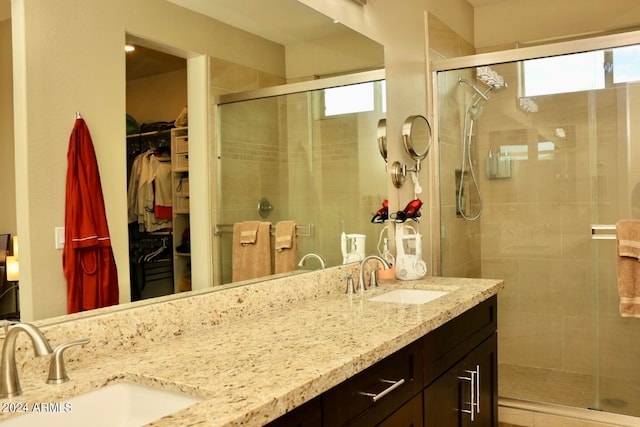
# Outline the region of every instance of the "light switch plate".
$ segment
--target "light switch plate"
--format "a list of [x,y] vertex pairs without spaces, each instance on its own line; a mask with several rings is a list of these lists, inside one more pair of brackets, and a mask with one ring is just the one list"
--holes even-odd
[[55,248],[58,249],[62,249],[64,248],[65,238],[65,227],[55,227]]

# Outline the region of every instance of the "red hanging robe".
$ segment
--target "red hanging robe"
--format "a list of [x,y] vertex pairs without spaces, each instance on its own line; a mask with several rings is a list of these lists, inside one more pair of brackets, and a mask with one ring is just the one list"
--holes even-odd
[[119,298],[117,272],[110,239],[97,161],[90,133],[83,119],[78,117],[75,122],[74,128],[70,137],[68,153],[68,167],[66,180],[65,231],[65,242],[63,254],[63,268],[67,283],[67,291],[68,313],[71,313],[118,304]]

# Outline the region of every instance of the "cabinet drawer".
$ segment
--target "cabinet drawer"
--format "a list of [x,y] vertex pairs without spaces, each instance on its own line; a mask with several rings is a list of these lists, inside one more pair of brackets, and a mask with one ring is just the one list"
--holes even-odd
[[422,389],[422,359],[420,341],[417,341],[377,363],[339,385],[328,391],[323,396],[323,425],[334,427],[346,424],[368,426],[375,425],[412,397]]
[[423,340],[424,374],[424,382],[426,386],[455,364],[474,348],[497,330],[497,296],[494,296],[456,317],[425,336]]

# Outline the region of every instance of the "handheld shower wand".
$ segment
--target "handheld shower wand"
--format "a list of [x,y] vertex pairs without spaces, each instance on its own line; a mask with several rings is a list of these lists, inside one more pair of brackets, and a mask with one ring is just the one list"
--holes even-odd
[[[468,80],[461,77],[458,78],[458,85],[467,84],[475,93],[468,101],[465,111],[462,140],[462,160],[460,180],[457,192],[457,198],[458,212],[461,217],[468,221],[477,220],[481,215],[483,208],[483,202],[476,174],[474,170],[472,159],[472,153],[473,131],[475,122],[483,112],[483,107],[481,103],[490,100],[489,93],[493,91],[500,92],[508,87],[502,76],[499,75],[488,67],[477,67],[476,72],[477,78],[489,87],[484,91]],[[465,174],[469,173],[476,192],[478,196],[479,208],[475,214],[466,213],[464,208],[462,195],[463,193]]]

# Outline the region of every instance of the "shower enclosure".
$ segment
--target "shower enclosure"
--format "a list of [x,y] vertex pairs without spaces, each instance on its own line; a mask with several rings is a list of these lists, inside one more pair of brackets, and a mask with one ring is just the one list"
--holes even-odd
[[[218,103],[219,139],[217,166],[218,194],[216,208],[217,260],[216,285],[232,282],[232,224],[241,221],[267,221],[275,225],[278,221],[293,220],[302,228],[297,241],[298,260],[306,253],[319,253],[330,266],[342,264],[341,232],[366,234],[366,253],[374,253],[381,225],[370,223],[372,213],[377,211],[386,197],[385,162],[378,151],[376,138],[377,122],[386,116],[384,93],[384,70],[378,70],[221,96]],[[319,264],[310,260],[304,269],[319,269]]]
[[[619,315],[616,270],[615,222],[619,219],[640,218],[640,44],[639,31],[590,39],[433,62],[439,162],[440,219],[433,229],[440,233],[440,274],[444,276],[502,278],[506,288],[499,294],[499,397],[559,404],[640,417],[640,320]],[[476,77],[479,66],[489,66],[508,83],[504,90],[490,92],[490,99],[481,101],[483,111],[469,110],[469,101],[489,88]],[[471,173],[461,173],[462,149],[470,150],[471,162],[478,180],[478,191],[474,191]],[[472,113],[473,130],[464,125]]]

